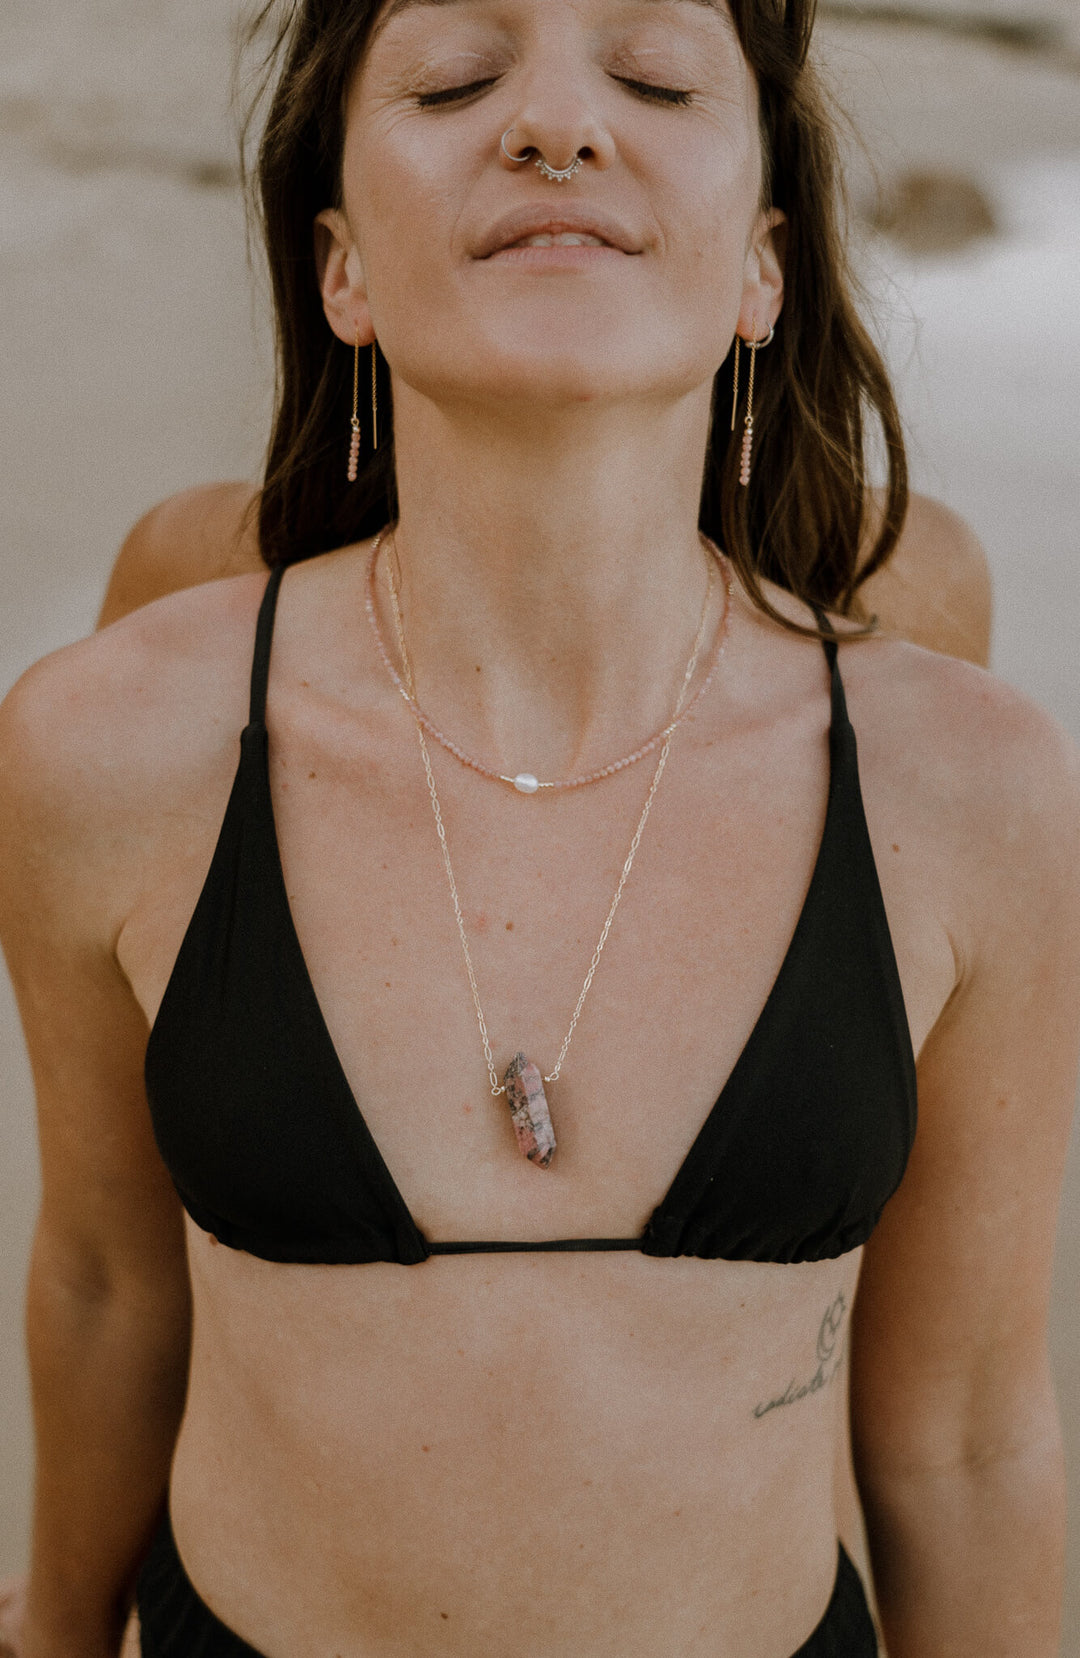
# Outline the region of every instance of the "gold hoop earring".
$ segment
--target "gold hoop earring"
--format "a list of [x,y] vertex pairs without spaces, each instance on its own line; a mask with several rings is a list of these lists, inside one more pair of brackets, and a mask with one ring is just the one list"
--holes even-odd
[[378,450],[378,406],[377,383],[377,347],[374,339],[372,343],[371,370],[372,417],[373,427],[373,449]]
[[358,478],[361,429],[358,414],[359,364],[360,342],[359,329],[357,326],[354,353],[354,370],[353,403],[351,422],[351,437],[348,467],[348,482],[353,485]]

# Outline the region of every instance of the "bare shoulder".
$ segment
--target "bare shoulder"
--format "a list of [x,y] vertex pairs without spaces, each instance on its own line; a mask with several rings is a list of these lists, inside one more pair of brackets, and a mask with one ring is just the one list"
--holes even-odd
[[1054,929],[1067,913],[1080,920],[1080,757],[1070,736],[1046,711],[1006,682],[967,662],[897,640],[878,639],[841,646],[840,660],[868,803],[874,797],[889,802],[920,830],[919,843],[940,860],[955,906],[970,917],[1011,916]]
[[0,706],[0,833],[6,850],[0,877],[0,905],[19,903],[39,882],[55,887],[58,902],[90,877],[104,911],[114,909],[120,886],[138,878],[137,867],[153,823],[189,809],[204,789],[220,792],[219,778],[235,760],[237,734],[244,724],[255,618],[266,579],[247,576],[183,592],[156,602],[95,635],[48,656],[25,673]]
[[262,569],[255,518],[257,491],[247,482],[225,482],[189,489],[162,501],[141,517],[126,537],[112,571],[100,619],[103,626],[167,594],[210,581]]
[[16,683],[0,707],[0,777],[19,779],[41,766],[42,782],[51,777],[59,789],[74,772],[94,770],[105,789],[127,755],[159,740],[167,728],[175,738],[188,729],[194,736],[204,725],[236,712],[245,699],[257,612],[266,578],[250,575],[183,590],[147,605],[95,634],[51,654],[32,666]]
[[839,659],[853,725],[859,737],[860,759],[880,756],[896,769],[913,770],[929,782],[950,784],[949,793],[961,799],[969,790],[982,805],[1031,802],[1033,784],[1041,777],[1047,790],[1057,786],[1068,790],[1075,782],[1077,751],[1072,739],[1052,716],[1022,692],[989,671],[967,661],[897,639],[875,638],[841,643]]
[[867,580],[859,592],[864,611],[877,616],[883,632],[935,651],[986,666],[989,660],[992,619],[992,594],[988,560],[978,537],[964,519],[942,503],[926,496],[913,495],[898,545],[885,567]]

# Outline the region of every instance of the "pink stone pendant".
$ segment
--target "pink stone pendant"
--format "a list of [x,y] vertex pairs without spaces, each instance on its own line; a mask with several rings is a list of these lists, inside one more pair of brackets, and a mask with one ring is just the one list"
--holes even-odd
[[556,1148],[556,1142],[540,1070],[524,1053],[518,1052],[506,1070],[503,1081],[519,1148],[525,1157],[541,1168],[549,1166]]

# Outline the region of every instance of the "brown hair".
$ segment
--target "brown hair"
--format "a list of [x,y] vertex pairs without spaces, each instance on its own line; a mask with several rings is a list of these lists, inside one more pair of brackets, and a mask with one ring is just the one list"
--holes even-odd
[[[723,547],[758,606],[775,616],[759,584],[766,578],[812,604],[850,613],[858,586],[892,553],[907,509],[907,468],[900,420],[885,366],[857,313],[843,236],[842,199],[834,124],[807,54],[816,0],[728,0],[741,44],[758,83],[764,164],[764,200],[786,213],[785,304],[771,348],[758,359],[755,419],[756,450],[750,487],[738,486],[741,439],[724,418],[714,420],[705,459],[700,527]],[[287,564],[374,534],[397,514],[389,373],[379,356],[381,446],[374,452],[366,426],[358,482],[350,488],[344,479],[352,385],[352,358],[326,325],[314,259],[313,224],[319,210],[340,204],[346,94],[380,8],[379,0],[286,0],[270,0],[252,25],[252,38],[273,24],[273,43],[265,62],[268,81],[277,71],[254,179],[276,310],[278,374],[275,418],[258,512],[262,551],[268,564]],[[870,511],[866,440],[875,420],[884,443],[887,479],[881,510]],[[731,356],[716,377],[718,406],[731,391]]]

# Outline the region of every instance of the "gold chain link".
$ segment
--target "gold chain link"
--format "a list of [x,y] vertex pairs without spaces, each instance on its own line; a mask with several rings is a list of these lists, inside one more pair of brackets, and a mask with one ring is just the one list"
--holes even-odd
[[[685,672],[673,714],[648,794],[627,854],[616,889],[555,1066],[543,1079],[549,1084],[557,1081],[583,1010],[663,776],[674,737],[674,731],[696,669],[706,627],[708,607],[707,595],[690,659]],[[498,1079],[476,979],[438,795],[422,723],[413,713],[438,835],[490,1081],[492,1095],[497,1098],[507,1091]],[[405,683],[410,699],[415,700],[415,680],[406,645],[402,613],[393,568],[397,546],[392,542],[392,558],[388,560],[389,587]],[[725,606],[721,625],[721,653],[724,647],[731,603],[730,577],[725,574]],[[384,538],[381,533],[374,547],[373,566]],[[712,566],[710,561],[709,593],[712,585]]]

